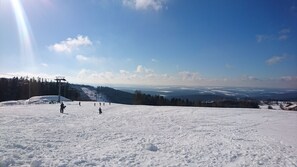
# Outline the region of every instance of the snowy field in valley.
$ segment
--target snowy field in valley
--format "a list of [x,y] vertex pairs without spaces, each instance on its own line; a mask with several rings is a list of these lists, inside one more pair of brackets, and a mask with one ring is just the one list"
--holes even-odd
[[82,106],[78,106],[78,102],[66,102],[65,114],[59,114],[59,104],[18,105],[0,106],[0,166],[112,166],[224,166],[293,166],[297,167],[297,112],[276,110],[258,109],[240,109],[173,107],[139,106],[114,104],[102,106],[103,114],[98,115],[98,102],[95,107],[93,102],[82,102]]

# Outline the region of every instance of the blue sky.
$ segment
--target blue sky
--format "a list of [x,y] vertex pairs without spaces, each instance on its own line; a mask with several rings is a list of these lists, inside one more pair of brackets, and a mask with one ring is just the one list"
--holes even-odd
[[209,86],[269,87],[290,88],[297,88],[297,0],[212,0],[113,0],[22,0],[0,0],[0,76],[10,77],[15,76],[38,76],[53,79],[57,76],[65,76],[69,82],[102,85],[124,84],[129,85],[150,85]]

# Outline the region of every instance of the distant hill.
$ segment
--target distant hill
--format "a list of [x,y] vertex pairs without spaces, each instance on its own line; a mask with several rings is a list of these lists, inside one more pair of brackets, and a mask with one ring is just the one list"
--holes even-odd
[[70,86],[75,89],[79,92],[80,95],[78,100],[83,101],[99,101],[116,103],[125,104],[133,104],[133,100],[134,94],[119,90],[113,89],[114,88],[100,86],[96,88],[92,86],[87,85],[83,85],[73,84]]
[[98,94],[102,94],[105,95],[106,99],[110,102],[116,103],[127,104],[133,104],[133,100],[134,94],[119,90],[114,89],[109,87],[97,87],[97,90]]
[[[227,100],[236,100],[236,97],[224,95],[212,94],[192,94],[188,95],[174,96],[173,95],[172,97],[184,99],[187,99],[191,101],[210,101]],[[170,98],[172,96],[167,96]]]
[[[158,95],[163,96],[167,98],[178,98],[187,99],[193,101],[206,101],[229,100],[251,100],[274,101],[297,101],[297,89],[281,89],[273,88],[275,89],[269,88],[247,88],[217,87],[201,87],[193,88],[171,87],[165,87],[157,88],[159,87],[154,88],[154,87],[150,88],[144,87],[146,88],[139,88],[143,93],[153,95]],[[131,92],[135,92],[134,88],[126,88],[119,89]]]
[[96,91],[96,87],[95,89],[94,87],[87,85],[71,84],[70,87],[76,90],[79,94],[78,98],[75,100],[82,101],[89,101],[93,100],[91,98],[88,94],[88,93],[83,90],[83,88],[88,88],[88,89]]
[[[248,92],[233,92],[235,93],[230,95],[228,94],[218,93],[218,92],[211,94],[205,93],[207,94],[202,93],[190,94],[185,95],[173,96],[171,97],[176,97],[184,99],[188,99],[194,101],[208,101],[227,100],[239,100],[237,99],[244,100],[248,100],[277,101],[297,101],[297,91],[293,91],[291,92],[287,91],[279,92],[268,92],[270,91],[264,92],[253,92],[253,93],[246,91]],[[167,96],[170,97],[172,96]]]

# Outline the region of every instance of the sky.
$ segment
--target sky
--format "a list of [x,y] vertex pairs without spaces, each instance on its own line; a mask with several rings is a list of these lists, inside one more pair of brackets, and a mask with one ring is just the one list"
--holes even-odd
[[0,0],[0,77],[26,76],[53,79],[57,76],[64,76],[68,82],[82,84],[105,85],[135,85],[158,86],[183,86],[187,87],[210,86],[245,87],[278,88],[297,88],[297,0],[168,0],[33,0]]

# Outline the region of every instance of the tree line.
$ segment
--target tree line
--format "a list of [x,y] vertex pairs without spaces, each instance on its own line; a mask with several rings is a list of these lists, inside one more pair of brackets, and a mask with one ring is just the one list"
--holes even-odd
[[174,98],[168,99],[163,96],[157,95],[153,95],[145,94],[140,91],[135,91],[133,104],[140,105],[151,105],[164,106],[168,105],[169,106],[193,106],[193,102],[192,102],[187,99],[186,100],[179,98]]
[[178,98],[174,98],[168,99],[163,96],[157,95],[152,96],[152,95],[145,94],[140,91],[135,91],[134,97],[133,104],[140,105],[146,105],[167,106],[183,106],[204,107],[218,107],[239,108],[259,108],[259,102],[254,100],[227,100],[207,101],[191,101],[187,99]]
[[[13,77],[15,78],[0,78],[0,101],[16,100],[27,99],[34,96],[49,95],[57,95],[58,93],[58,84],[54,81],[52,81],[42,78],[17,77]],[[69,83],[63,83],[61,87],[61,95],[69,99],[73,100],[77,100],[80,96],[77,90],[72,88],[71,87]]]
[[[187,106],[210,107],[228,107],[251,108],[258,108],[259,105],[258,101],[248,100],[228,100],[206,101],[192,101],[187,99],[179,98],[173,98],[169,99],[163,96],[157,95],[153,95],[145,94],[140,91],[136,91],[133,93],[135,94],[117,90],[107,87],[97,87],[97,92],[98,94],[102,93],[107,97],[108,101],[115,103],[142,105],[170,106]],[[57,82],[49,80],[42,78],[15,77],[13,78],[0,78],[0,101],[16,100],[27,99],[33,96],[50,95],[58,95],[58,86]],[[74,100],[82,100],[81,94],[79,89],[73,86],[67,82],[62,84],[61,89],[61,95],[69,99]]]

